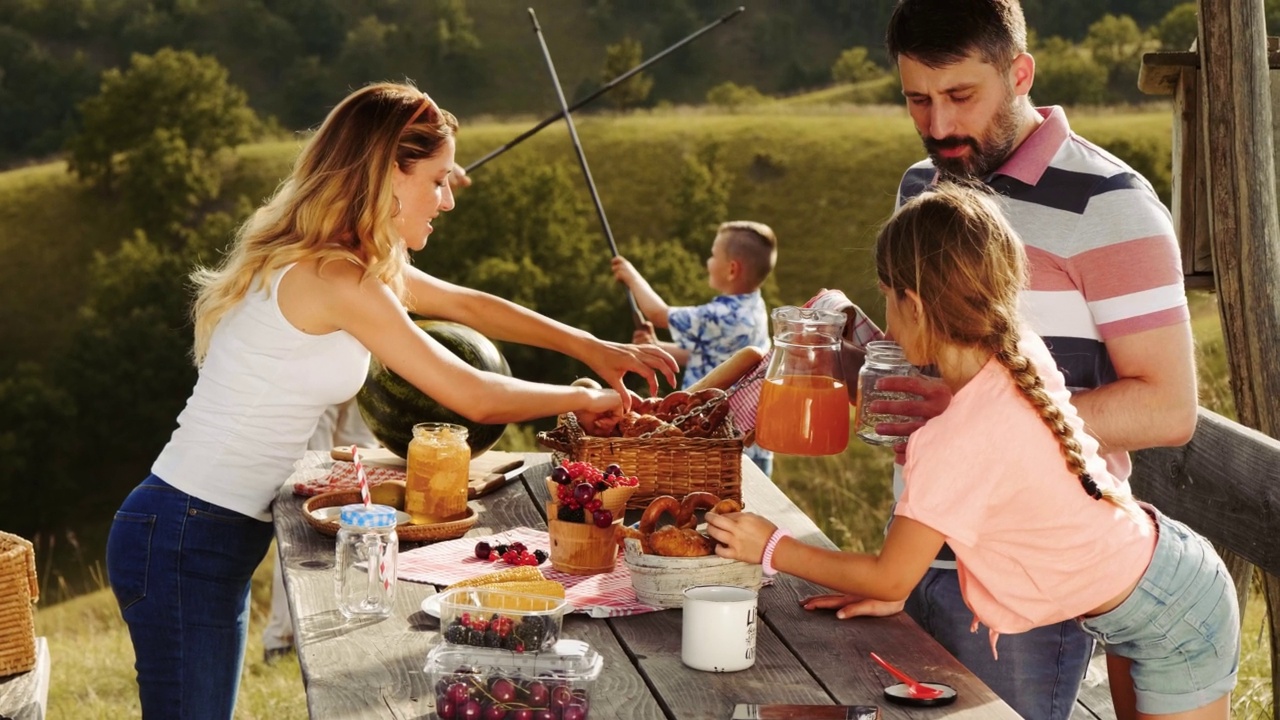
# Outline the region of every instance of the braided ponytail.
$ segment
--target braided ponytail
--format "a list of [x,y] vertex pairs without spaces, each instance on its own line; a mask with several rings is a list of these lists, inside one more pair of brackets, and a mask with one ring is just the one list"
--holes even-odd
[[1085,491],[1096,500],[1107,500],[1132,515],[1141,515],[1130,492],[1114,488],[1105,488],[1098,485],[1086,468],[1081,446],[1061,409],[1054,403],[1045,390],[1043,381],[1032,362],[1018,351],[1019,331],[1011,323],[1000,338],[992,338],[995,342],[994,354],[998,362],[1008,370],[1020,392],[1030,401],[1044,423],[1054,434],[1058,441],[1068,469],[1076,475]]

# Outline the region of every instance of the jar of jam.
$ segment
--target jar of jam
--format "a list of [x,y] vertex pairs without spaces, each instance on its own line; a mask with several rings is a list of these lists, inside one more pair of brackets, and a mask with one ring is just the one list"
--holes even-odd
[[459,520],[466,516],[468,475],[471,451],[467,441],[467,429],[459,425],[447,423],[418,423],[413,428],[413,438],[409,445],[407,459],[405,509],[414,524],[432,524]]
[[894,435],[882,435],[876,432],[876,426],[881,423],[904,423],[919,419],[907,416],[874,413],[869,410],[870,403],[880,400],[920,400],[920,395],[876,389],[879,379],[889,376],[905,376],[917,374],[917,370],[908,362],[902,349],[894,341],[871,341],[866,346],[866,356],[858,378],[856,433],[864,442],[875,445],[891,445],[904,441],[905,437]]

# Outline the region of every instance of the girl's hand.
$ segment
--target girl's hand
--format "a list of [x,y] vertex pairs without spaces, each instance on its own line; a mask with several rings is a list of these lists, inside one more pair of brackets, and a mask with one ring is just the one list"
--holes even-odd
[[670,354],[656,345],[637,345],[595,340],[585,357],[579,358],[616,391],[624,396],[623,412],[630,410],[631,396],[623,381],[625,374],[631,371],[647,379],[651,395],[659,395],[659,390],[656,371],[661,372],[671,386],[676,387],[677,364]]
[[708,524],[708,534],[719,543],[714,550],[718,556],[757,564],[761,563],[765,545],[777,527],[773,523],[758,515],[744,512],[723,514],[708,512],[705,517]]
[[905,605],[905,601],[886,601],[863,598],[857,595],[841,594],[830,594],[807,597],[801,601],[802,607],[807,610],[828,609],[837,608],[836,617],[840,619],[847,619],[855,617],[887,617],[902,611]]

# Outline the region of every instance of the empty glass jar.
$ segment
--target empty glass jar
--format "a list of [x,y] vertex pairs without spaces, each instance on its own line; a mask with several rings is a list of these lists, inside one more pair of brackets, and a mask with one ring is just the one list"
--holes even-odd
[[350,504],[342,507],[336,544],[335,591],[339,611],[346,617],[387,617],[391,613],[395,587],[398,546],[395,508],[383,505]]
[[884,340],[870,342],[866,346],[866,356],[858,378],[856,435],[865,442],[875,445],[890,445],[904,441],[905,437],[897,435],[882,435],[876,432],[876,426],[881,423],[903,423],[919,419],[914,417],[870,412],[869,405],[876,400],[920,400],[920,396],[908,393],[876,389],[876,384],[880,379],[890,376],[907,376],[919,373],[907,360],[902,350],[895,342]]

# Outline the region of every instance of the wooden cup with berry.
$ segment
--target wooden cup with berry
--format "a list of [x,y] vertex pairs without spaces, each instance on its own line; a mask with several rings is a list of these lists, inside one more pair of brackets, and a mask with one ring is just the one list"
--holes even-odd
[[566,461],[554,469],[547,481],[552,500],[548,504],[548,517],[551,564],[557,570],[568,574],[585,575],[611,572],[615,566],[617,554],[616,525],[621,523],[627,502],[638,488],[638,478],[630,477],[616,464],[601,470],[585,462]]

